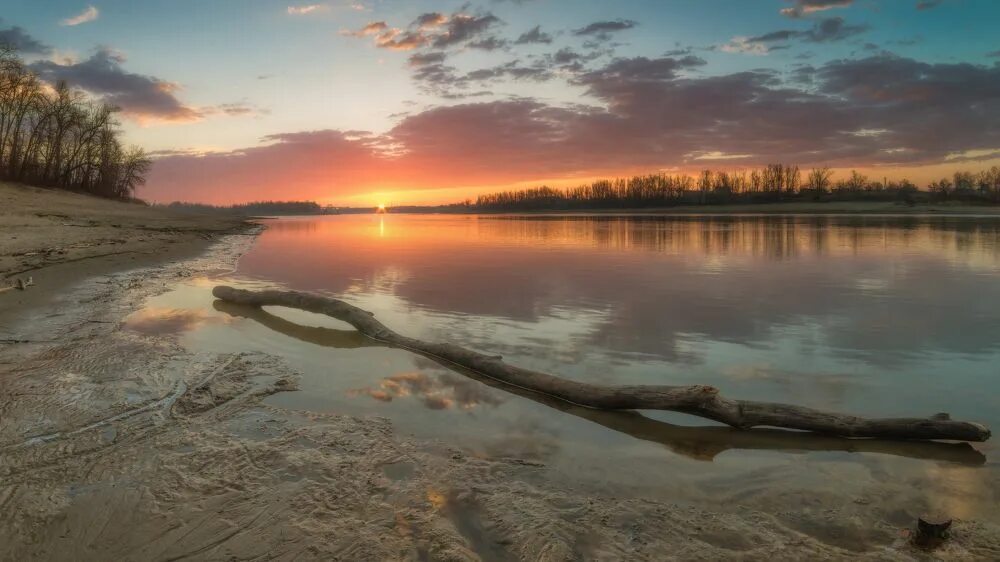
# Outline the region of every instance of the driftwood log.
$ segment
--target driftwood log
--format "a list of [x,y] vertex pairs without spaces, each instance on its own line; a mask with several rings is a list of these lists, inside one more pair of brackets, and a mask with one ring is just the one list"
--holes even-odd
[[[420,353],[425,357],[447,369],[480,383],[580,418],[635,438],[660,444],[672,451],[695,460],[711,462],[718,455],[730,450],[769,450],[796,454],[812,451],[837,451],[884,454],[919,459],[940,461],[981,467],[986,461],[985,455],[966,442],[947,442],[923,440],[857,439],[807,432],[765,428],[739,429],[722,426],[681,426],[650,418],[635,410],[603,410],[576,405],[561,399],[508,384],[432,356]],[[337,349],[355,349],[363,347],[393,347],[389,344],[372,339],[353,329],[340,329],[300,325],[275,315],[259,306],[239,304],[216,299],[213,304],[214,309],[229,315],[254,321],[271,330],[306,343]]]
[[503,383],[586,407],[610,410],[670,410],[707,418],[740,429],[764,426],[807,431],[845,437],[903,439],[936,439],[981,442],[990,438],[990,430],[982,424],[951,420],[947,414],[937,414],[927,418],[868,418],[822,411],[793,405],[729,399],[720,395],[718,389],[705,385],[679,386],[651,385],[599,385],[571,380],[506,364],[500,356],[483,354],[448,343],[431,343],[398,334],[375,319],[373,314],[340,300],[311,294],[291,291],[249,291],[218,285],[212,292],[216,298],[233,303],[256,306],[283,306],[325,315],[348,323],[369,338],[462,367]]

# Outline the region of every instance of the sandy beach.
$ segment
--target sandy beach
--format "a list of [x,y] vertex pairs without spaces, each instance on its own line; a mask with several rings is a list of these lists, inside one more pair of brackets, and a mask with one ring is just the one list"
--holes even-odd
[[240,217],[179,215],[143,205],[123,203],[80,194],[21,185],[0,183],[0,284],[0,288],[9,287],[19,278],[33,278],[34,285],[30,290],[5,292],[0,309],[0,326],[5,325],[13,316],[50,301],[64,288],[89,277],[123,269],[178,260],[197,255],[221,235],[248,230],[250,225]]
[[[936,473],[885,475],[876,464],[835,470],[817,462],[815,480],[789,479],[781,489],[764,488],[748,480],[737,498],[700,498],[679,481],[676,489],[648,490],[638,477],[631,487],[568,475],[529,455],[472,454],[447,442],[409,438],[385,418],[304,412],[262,404],[264,396],[295,390],[299,376],[278,358],[258,353],[220,354],[190,352],[174,336],[122,330],[123,319],[180,279],[207,278],[231,270],[253,242],[254,227],[237,218],[179,216],[146,207],[18,186],[0,186],[0,277],[6,284],[31,275],[34,286],[0,293],[0,560],[715,560],[730,559],[971,560],[1000,558],[1000,529],[995,522],[957,518],[948,544],[929,555],[908,542],[916,513],[936,506],[922,505],[918,490],[941,480]],[[670,472],[670,462],[650,468]]]

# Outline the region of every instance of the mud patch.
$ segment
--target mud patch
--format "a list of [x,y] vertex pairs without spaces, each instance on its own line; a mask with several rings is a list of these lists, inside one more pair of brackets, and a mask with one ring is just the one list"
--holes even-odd
[[289,371],[278,358],[269,355],[248,353],[220,360],[222,364],[205,378],[191,386],[179,397],[173,407],[172,412],[181,415],[201,414],[213,409],[221,407],[237,399],[243,400],[261,398],[279,392],[297,390],[299,376]]

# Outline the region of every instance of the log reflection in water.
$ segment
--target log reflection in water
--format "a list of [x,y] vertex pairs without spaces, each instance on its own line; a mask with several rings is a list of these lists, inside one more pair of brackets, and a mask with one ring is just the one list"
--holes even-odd
[[[875,453],[976,466],[985,464],[986,456],[968,443],[947,443],[928,441],[873,439],[854,439],[779,429],[758,429],[742,430],[721,426],[696,427],[675,425],[650,418],[634,411],[615,411],[586,408],[498,381],[452,364],[439,361],[433,356],[425,356],[449,371],[457,372],[484,384],[584,419],[635,438],[664,445],[673,452],[696,460],[711,461],[718,455],[731,449],[780,451],[788,453],[801,453],[821,451],[839,451],[857,453]],[[354,349],[364,347],[393,347],[367,337],[353,329],[347,330],[303,326],[279,317],[260,308],[217,300],[212,304],[216,310],[233,316],[249,319],[279,333],[311,344],[341,349]]]

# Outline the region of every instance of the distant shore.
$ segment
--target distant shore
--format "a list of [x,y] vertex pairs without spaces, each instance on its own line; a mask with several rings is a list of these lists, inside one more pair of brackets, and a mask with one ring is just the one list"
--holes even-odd
[[[775,215],[798,214],[821,215],[943,215],[1000,216],[1000,206],[990,205],[975,205],[964,203],[923,203],[907,204],[895,202],[833,201],[796,201],[792,202],[751,203],[720,205],[709,204],[699,205],[682,205],[663,207],[621,208],[540,209],[532,210],[498,210],[469,208],[467,209],[443,206],[389,208],[387,214],[419,214],[564,216],[601,215],[754,215],[771,214]],[[329,214],[375,214],[374,210],[352,209]]]
[[728,205],[705,205],[639,209],[603,209],[572,211],[553,211],[527,212],[522,214],[579,214],[686,215],[741,214],[809,214],[821,215],[825,214],[894,215],[900,214],[909,215],[931,214],[936,215],[979,215],[1000,216],[1000,206],[987,206],[939,203],[932,204],[922,203],[911,205],[889,202],[778,202]]

